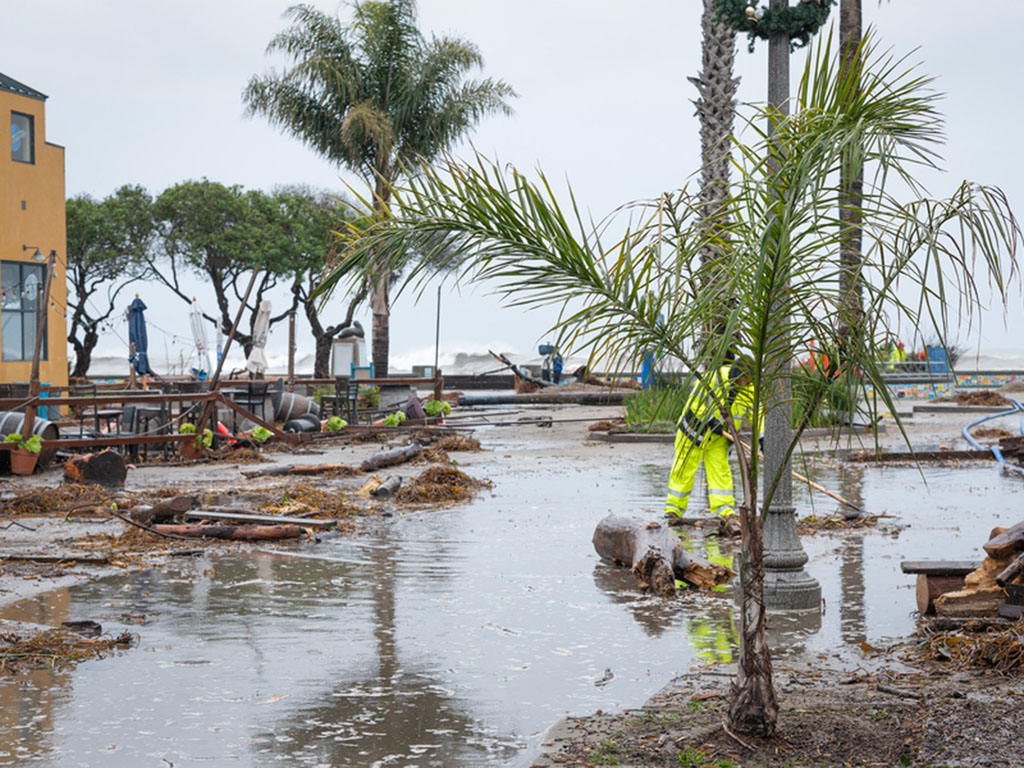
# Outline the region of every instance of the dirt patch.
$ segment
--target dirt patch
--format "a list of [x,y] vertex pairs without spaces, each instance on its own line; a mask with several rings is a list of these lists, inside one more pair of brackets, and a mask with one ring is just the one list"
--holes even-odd
[[1001,428],[983,427],[972,431],[972,436],[979,439],[995,439],[1008,438],[1012,437],[1012,434],[1006,430]]
[[570,718],[551,731],[552,740],[535,766],[643,765],[648,767],[739,768],[834,768],[838,766],[1015,766],[1020,764],[1019,734],[1024,718],[1018,687],[997,678],[968,675],[888,673],[865,676],[811,669],[775,673],[780,709],[776,734],[768,738],[736,733],[726,728],[730,677],[719,671],[697,672],[675,681],[640,709],[613,715],[601,713],[586,717]]
[[115,496],[117,492],[95,485],[64,484],[51,488],[42,488],[18,495],[3,502],[3,511],[8,514],[16,515],[67,514],[81,508],[88,508],[107,505]]
[[958,392],[953,397],[939,398],[937,399],[942,402],[954,402],[959,405],[968,406],[1005,406],[1009,407],[1011,404],[1007,398],[995,391],[989,390],[983,390],[977,391]]
[[489,481],[479,481],[452,467],[430,467],[407,484],[400,488],[395,495],[396,502],[403,504],[450,503],[461,502],[471,499],[479,489],[491,486]]

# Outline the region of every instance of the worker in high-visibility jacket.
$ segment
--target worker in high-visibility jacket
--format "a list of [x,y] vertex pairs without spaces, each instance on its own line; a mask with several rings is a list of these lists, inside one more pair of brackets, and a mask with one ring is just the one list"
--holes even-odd
[[[748,365],[743,362],[734,362],[720,368],[714,373],[697,380],[680,417],[675,440],[675,455],[669,479],[665,515],[682,517],[687,509],[696,474],[703,461],[705,467],[711,514],[723,517],[735,514],[735,500],[733,492],[733,479],[728,457],[730,441],[724,436],[723,411],[728,411],[739,430],[744,419],[748,419],[753,407],[753,390]],[[754,430],[754,446],[761,431],[760,422]]]

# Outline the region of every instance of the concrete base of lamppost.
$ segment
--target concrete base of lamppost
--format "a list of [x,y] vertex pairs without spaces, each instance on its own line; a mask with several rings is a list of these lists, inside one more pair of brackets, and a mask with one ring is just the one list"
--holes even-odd
[[795,512],[794,507],[779,507],[765,511],[763,524],[765,577],[764,586],[764,605],[769,610],[807,610],[820,608],[821,588],[817,580],[807,574],[803,567],[809,558],[803,549],[796,529]]

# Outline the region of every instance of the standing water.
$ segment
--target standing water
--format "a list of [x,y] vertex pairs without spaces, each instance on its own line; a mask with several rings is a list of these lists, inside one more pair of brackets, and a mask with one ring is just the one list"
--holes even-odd
[[[96,619],[107,632],[138,631],[138,648],[67,671],[40,671],[0,680],[0,765],[51,766],[436,766],[527,765],[538,753],[545,729],[564,715],[637,708],[675,675],[734,659],[738,630],[732,594],[683,592],[671,601],[641,596],[627,570],[601,563],[590,542],[595,524],[610,511],[659,519],[671,446],[542,445],[495,429],[484,443],[495,455],[485,469],[495,486],[467,506],[403,514],[366,536],[333,539],[291,550],[279,545],[250,553],[211,555],[180,570],[134,572],[27,599],[0,611],[0,618],[56,623],[70,619]],[[864,662],[862,643],[878,647],[913,630],[914,579],[899,572],[900,559],[977,558],[990,526],[1016,521],[1024,482],[986,465],[957,470],[885,468],[816,471],[815,480],[859,498],[869,513],[895,516],[853,533],[804,536],[809,572],[822,583],[822,612],[772,618],[771,641],[777,663],[800,659],[850,668]],[[835,503],[796,488],[798,514],[835,514]],[[728,562],[734,543],[694,538],[687,545]],[[459,455],[474,476],[473,457]]]

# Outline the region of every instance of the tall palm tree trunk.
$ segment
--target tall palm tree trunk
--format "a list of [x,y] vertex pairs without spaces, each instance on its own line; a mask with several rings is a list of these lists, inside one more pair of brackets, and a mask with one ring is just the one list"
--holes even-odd
[[[713,0],[704,0],[701,20],[702,30],[702,68],[699,76],[687,78],[698,90],[698,99],[694,102],[700,122],[701,152],[702,161],[701,192],[702,215],[710,228],[725,215],[724,209],[729,192],[731,139],[739,79],[733,77],[735,53],[735,30],[717,20]],[[719,258],[719,251],[707,244],[702,250],[702,259],[706,264]]]
[[[842,193],[840,200],[839,220],[843,235],[840,248],[841,271],[840,276],[842,295],[847,298],[847,304],[841,310],[840,324],[843,329],[841,336],[846,337],[852,329],[859,327],[862,310],[861,288],[858,273],[862,257],[861,252],[862,243],[860,210],[863,184],[863,171],[848,160],[843,163],[840,182]],[[859,78],[856,72],[851,72],[861,40],[862,28],[861,0],[840,0],[840,47],[843,73],[855,78],[854,88],[859,91]]]
[[[390,343],[390,307],[389,288],[392,275],[390,271],[382,268],[374,275],[370,295],[370,301],[372,313],[372,330],[371,357],[374,377],[384,378],[388,377],[388,367]],[[390,198],[391,185],[379,171],[376,185],[374,204],[378,216],[387,217],[387,205]]]

